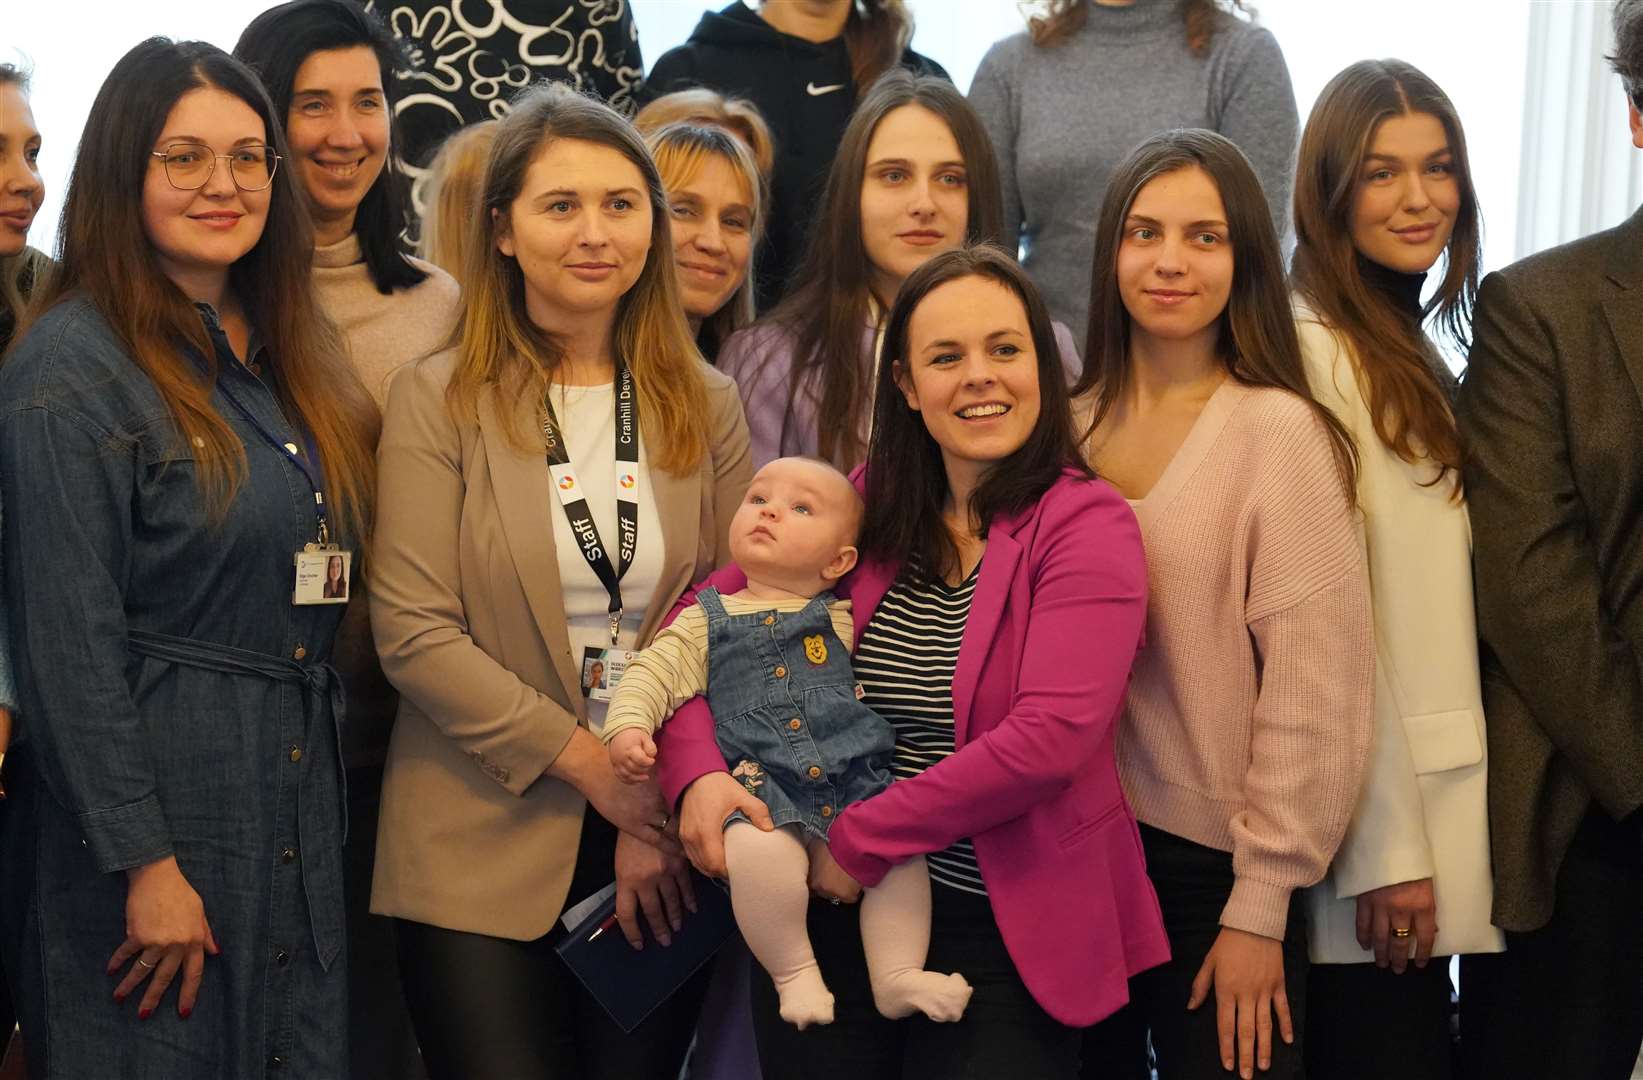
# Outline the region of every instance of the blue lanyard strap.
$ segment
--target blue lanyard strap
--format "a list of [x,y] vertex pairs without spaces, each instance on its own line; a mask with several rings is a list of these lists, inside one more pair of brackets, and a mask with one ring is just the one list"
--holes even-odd
[[304,437],[310,451],[307,460],[296,443],[283,441],[260,420],[239,398],[232,390],[225,379],[219,377],[216,384],[224,396],[269,445],[289,458],[305,477],[314,493],[318,543],[323,545],[330,542],[324,494],[324,480],[321,461],[310,437]]

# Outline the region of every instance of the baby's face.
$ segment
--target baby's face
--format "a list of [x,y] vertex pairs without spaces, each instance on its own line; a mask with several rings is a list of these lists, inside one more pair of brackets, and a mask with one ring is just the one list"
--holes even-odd
[[848,479],[828,465],[799,458],[782,458],[768,464],[756,473],[730,527],[731,553],[736,562],[753,577],[755,570],[775,570],[785,574],[822,577],[844,549],[854,546],[861,516],[861,501]]

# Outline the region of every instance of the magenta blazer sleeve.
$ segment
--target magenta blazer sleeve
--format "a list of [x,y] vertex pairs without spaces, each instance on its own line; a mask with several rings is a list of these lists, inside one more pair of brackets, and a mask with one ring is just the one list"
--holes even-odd
[[[1005,715],[971,713],[955,753],[914,777],[896,781],[885,792],[845,809],[830,830],[830,846],[837,863],[865,886],[876,885],[890,867],[914,856],[937,851],[1014,819],[1065,789],[1108,746],[1122,708],[1130,670],[1142,637],[1145,617],[1146,570],[1139,528],[1127,503],[1106,483],[1064,480],[1048,491],[1037,509],[1036,528],[1013,535],[994,527],[964,636],[980,635],[979,659],[966,671],[964,650],[954,681],[955,701],[977,699],[977,689],[1015,679],[996,700],[1010,702]],[[1025,631],[1014,638],[992,637],[1001,619],[1025,619]]]
[[[658,731],[657,779],[668,805],[676,808],[684,791],[694,780],[709,772],[727,771],[723,756],[716,741],[714,721],[705,697],[699,696],[680,707]],[[716,571],[703,581],[686,590],[663,622],[664,626],[672,622],[680,612],[694,603],[697,592],[703,587],[712,586],[725,593],[735,593],[746,587],[746,577],[738,567],[732,564]]]

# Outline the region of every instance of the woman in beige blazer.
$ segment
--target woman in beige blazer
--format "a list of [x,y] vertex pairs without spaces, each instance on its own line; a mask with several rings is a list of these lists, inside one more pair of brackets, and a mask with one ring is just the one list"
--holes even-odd
[[402,980],[432,1079],[674,1076],[680,1067],[700,1003],[700,985],[684,990],[625,1037],[553,954],[563,909],[617,879],[621,932],[637,945],[648,934],[665,945],[694,902],[672,824],[656,789],[619,783],[595,732],[605,709],[602,689],[584,690],[584,675],[646,644],[681,591],[725,559],[728,523],[750,480],[747,429],[733,384],[699,360],[677,295],[662,185],[637,133],[611,109],[559,86],[529,92],[498,125],[466,254],[464,313],[455,346],[403,371],[390,389],[381,448],[372,619],[384,670],[402,696],[386,769],[371,910],[398,919]]
[[[1456,382],[1421,327],[1430,313],[1459,340],[1464,340],[1477,281],[1479,222],[1460,123],[1446,95],[1419,71],[1399,61],[1366,61],[1348,67],[1323,90],[1303,134],[1297,174],[1295,278],[1299,332],[1313,390],[1351,430],[1360,458],[1357,493],[1370,567],[1377,650],[1376,727],[1370,769],[1351,824],[1325,881],[1309,892],[1311,971],[1305,1041],[1308,1075],[1335,1080],[1395,1076],[1408,1080],[1447,1080],[1451,1075],[1448,955],[1501,950],[1502,936],[1492,925],[1485,747],[1471,575],[1470,531],[1460,481],[1460,443],[1449,402]],[[1420,302],[1427,272],[1444,256],[1444,277],[1428,303]]]

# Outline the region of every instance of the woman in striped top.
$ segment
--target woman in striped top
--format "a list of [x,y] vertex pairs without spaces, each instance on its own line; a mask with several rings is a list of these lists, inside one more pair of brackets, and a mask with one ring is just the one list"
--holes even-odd
[[[933,880],[929,969],[961,972],[975,988],[970,1007],[958,1024],[885,1020],[874,1011],[855,908],[812,903],[808,929],[836,998],[834,1024],[799,1032],[780,1022],[768,980],[754,987],[755,1020],[765,1076],[899,1078],[912,1068],[939,1077],[1075,1078],[1079,1070],[1080,1028],[1113,1012],[1126,1000],[1127,977],[1167,959],[1159,910],[1145,873],[1137,830],[1118,783],[1112,734],[1145,616],[1145,573],[1137,527],[1127,504],[1079,462],[1051,320],[1024,271],[995,248],[966,247],[934,257],[908,277],[888,321],[864,484],[867,505],[859,565],[836,590],[857,612],[857,673],[866,700],[896,728],[895,783],[838,814],[825,844],[812,847],[811,887],[821,898],[852,902],[896,866],[926,855]],[[658,776],[669,799],[689,789],[681,805],[681,838],[703,872],[723,873],[723,821],[737,808],[759,821],[758,803],[725,773],[705,708],[691,703],[677,713],[659,739]],[[741,586],[733,570],[708,579],[722,590]]]

